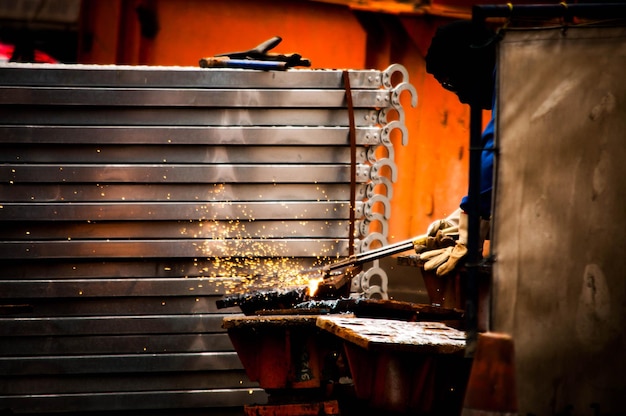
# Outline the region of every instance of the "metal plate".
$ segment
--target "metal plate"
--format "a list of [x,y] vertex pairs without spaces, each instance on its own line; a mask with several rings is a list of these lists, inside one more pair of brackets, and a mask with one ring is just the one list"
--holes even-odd
[[[349,126],[348,112],[344,109],[295,109],[291,108],[279,109],[201,108],[155,108],[151,109],[139,108],[90,107],[64,108],[43,106],[39,107],[3,106],[0,109],[0,124],[9,125],[37,125],[44,124],[61,126],[66,125],[95,126],[157,126],[161,125],[174,126],[262,126],[284,125],[301,126]],[[354,110],[356,126],[372,126],[378,119],[378,112],[374,110]]]
[[199,241],[193,240],[169,240],[162,239],[158,240],[54,241],[6,242],[0,255],[0,259],[71,259],[106,258],[138,258],[143,259],[208,257],[215,258],[225,257],[231,259],[237,258],[282,257],[321,257],[336,258],[347,251],[348,240],[330,239],[308,239],[208,240]]
[[[26,126],[12,125],[0,125],[0,143],[18,144],[33,143],[88,144],[104,145],[109,144],[160,144],[169,146],[179,144],[222,145],[286,145],[349,146],[349,131],[347,126],[316,126],[312,125],[299,127],[278,125],[272,126],[243,126],[239,125],[221,126],[205,126],[201,127],[160,125],[156,126],[98,126],[44,125],[39,123]],[[375,145],[381,143],[381,128],[376,126],[360,126],[355,129],[357,145]]]
[[[165,164],[107,164],[93,165],[63,164],[59,165],[41,164],[0,166],[0,181],[7,183],[26,183],[30,182],[43,183],[83,183],[87,182],[102,183],[126,182],[131,183],[203,183],[210,187],[215,184],[230,183],[305,183],[350,183],[350,167],[344,164],[334,165],[327,164],[311,165],[304,168],[300,165],[257,165],[209,164],[187,165]],[[362,174],[356,181],[365,182],[368,178]],[[245,195],[240,196],[247,199]]]
[[28,357],[10,358],[0,357],[0,372],[4,375],[53,374],[87,374],[96,372],[104,374],[110,373],[157,372],[190,371],[201,369],[214,371],[235,370],[242,369],[241,363],[235,352],[204,352],[200,353],[168,353],[139,355],[135,354],[58,356],[40,357]]
[[[5,203],[0,210],[0,221],[40,221],[44,219],[50,221],[99,221],[132,220],[136,221],[153,220],[226,221],[281,220],[285,219],[303,221],[314,219],[349,219],[349,204],[345,202],[328,202],[322,201],[314,203],[301,201],[293,201],[288,203],[272,202],[215,202],[195,203],[191,202],[169,203],[162,202],[154,203]],[[237,237],[235,230],[231,238]],[[257,237],[270,237],[266,234]],[[238,231],[246,235],[243,229]]]
[[[146,86],[174,88],[182,87],[189,88],[312,88],[335,88],[344,89],[343,71],[330,69],[316,70],[260,71],[236,69],[203,69],[191,67],[181,67],[81,65],[2,64],[0,74],[0,84],[5,85],[39,86],[64,85],[98,87],[123,85],[129,87],[133,86],[140,87]],[[383,74],[377,70],[349,70],[351,88],[364,88],[377,89],[383,86]]]
[[170,221],[133,221],[75,222],[77,223],[57,222],[32,223],[25,225],[20,221],[3,223],[0,232],[0,239],[21,241],[42,240],[82,240],[105,239],[159,239],[194,239],[201,240],[221,237],[240,238],[254,238],[261,239],[287,237],[295,237],[305,235],[309,238],[337,238],[348,239],[349,220],[282,220],[258,220],[252,221],[213,220],[207,221],[186,220]]
[[106,317],[61,317],[39,318],[0,318],[0,333],[4,336],[49,336],[61,331],[67,334],[75,335],[136,334],[168,334],[222,332],[221,326],[224,314],[195,314],[186,315],[118,316],[113,319]]
[[[88,184],[80,183],[50,183],[43,186],[38,182],[24,183],[0,184],[0,192],[6,201],[23,202],[101,202],[162,201],[233,202],[245,195],[247,201],[284,201],[349,201],[349,189],[342,183],[316,183],[310,184],[302,183],[292,184],[280,183],[258,184],[236,183],[214,184],[198,183],[157,183],[153,184],[141,183]],[[356,184],[356,200],[362,200],[365,196],[366,184]]]
[[[0,294],[1,308],[0,331],[5,341],[0,348],[0,369],[6,382],[0,387],[0,407],[31,413],[129,409],[234,406],[267,400],[267,396],[246,379],[237,356],[225,342],[222,318],[238,308],[217,309],[216,300],[229,291],[265,285],[293,285],[299,273],[349,253],[350,181],[350,136],[343,70],[294,70],[274,72],[193,68],[0,64],[0,224]],[[397,127],[407,138],[401,121],[384,124],[392,107],[403,120],[397,97],[407,86],[392,88],[388,72],[348,70],[355,110],[356,168],[356,212],[363,215],[372,164],[366,153],[389,141],[390,132]]]
[[[129,163],[140,164],[151,163],[186,164],[264,164],[271,165],[292,163],[296,162],[302,165],[313,164],[350,164],[350,149],[345,146],[322,146],[315,144],[311,146],[298,146],[270,145],[266,146],[174,145],[163,147],[144,145],[128,145],[64,146],[40,144],[35,150],[31,145],[13,144],[0,148],[0,163],[12,164],[16,168],[23,164],[35,163],[76,164],[110,164]],[[357,163],[366,163],[366,148],[360,147],[357,151]]]
[[[169,107],[212,107],[273,108],[277,107],[290,108],[347,108],[346,92],[340,89],[332,90],[308,89],[185,89],[124,88],[98,88],[88,87],[84,88],[34,87],[0,87],[0,105],[20,105],[36,103],[43,105],[84,106]],[[391,93],[387,90],[353,90],[352,97],[354,108],[379,108],[388,106],[391,101]]]

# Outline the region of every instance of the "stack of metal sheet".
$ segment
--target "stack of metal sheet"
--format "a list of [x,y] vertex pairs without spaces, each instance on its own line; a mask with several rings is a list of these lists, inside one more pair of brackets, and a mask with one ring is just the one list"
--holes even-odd
[[[281,276],[286,271],[304,268],[385,243],[392,181],[396,173],[391,135],[400,135],[403,142],[408,139],[399,95],[408,89],[415,105],[417,97],[404,68],[394,64],[386,70],[348,70],[349,87],[344,81],[344,70],[294,70],[277,72],[169,67],[72,66],[11,64],[0,67],[0,300],[3,313],[1,335],[9,340],[0,347],[0,372],[11,379],[0,393],[0,407],[21,410],[106,410],[111,408],[227,406],[258,400],[262,393],[237,380],[237,385],[206,373],[225,370],[244,378],[237,358],[230,348],[214,306],[216,297],[253,277],[271,277],[270,284],[290,283]],[[94,381],[104,373],[112,384],[100,386]],[[186,378],[187,372],[200,370],[204,378]],[[198,392],[191,397],[180,393],[188,388]],[[346,86],[351,92],[352,106],[347,105]],[[38,376],[40,384],[24,381]],[[49,396],[53,385],[57,396]]]

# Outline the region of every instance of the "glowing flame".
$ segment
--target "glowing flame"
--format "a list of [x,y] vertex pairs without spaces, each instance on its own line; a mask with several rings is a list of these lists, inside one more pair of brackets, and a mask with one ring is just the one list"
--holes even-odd
[[317,291],[319,287],[319,283],[320,284],[324,278],[320,277],[318,278],[310,278],[308,284],[308,290],[309,296],[314,296]]

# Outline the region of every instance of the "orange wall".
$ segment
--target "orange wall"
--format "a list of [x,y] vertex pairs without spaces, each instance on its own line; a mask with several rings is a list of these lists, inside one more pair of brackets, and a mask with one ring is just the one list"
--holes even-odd
[[409,70],[411,82],[418,92],[418,107],[412,110],[408,101],[408,94],[404,98],[404,107],[407,111],[407,124],[410,136],[408,145],[404,147],[397,143],[396,162],[399,168],[398,181],[395,185],[392,203],[392,221],[390,225],[390,240],[397,241],[424,233],[429,223],[450,213],[456,209],[467,188],[468,158],[467,146],[469,139],[469,108],[459,103],[456,96],[443,89],[433,77],[425,72],[424,57],[435,30],[444,20],[416,17],[403,19],[402,24],[406,32],[401,34],[405,39],[401,51],[397,51],[394,58]]
[[[393,190],[390,241],[399,241],[423,233],[430,222],[448,214],[457,208],[461,197],[466,193],[468,165],[469,107],[460,104],[454,95],[444,90],[424,69],[424,56],[436,27],[448,20],[426,16],[401,17],[376,13],[354,12],[344,6],[298,0],[256,1],[252,0],[89,0],[84,10],[82,32],[92,35],[91,49],[82,47],[80,63],[168,65],[197,66],[199,58],[225,52],[248,49],[277,34],[284,39],[272,52],[284,53],[297,52],[310,59],[314,68],[384,69],[391,63],[402,63],[410,72],[410,81],[418,92],[418,107],[412,110],[408,92],[401,96],[406,110],[406,124],[409,130],[409,143],[404,148],[396,136],[395,159],[399,175]],[[157,10],[160,30],[153,40],[140,37],[135,10],[140,3]]]
[[[342,68],[363,67],[365,60],[365,33],[350,10],[345,7],[304,1],[282,0],[265,1],[251,0],[92,0],[87,2],[84,20],[96,22],[97,26],[83,27],[85,31],[92,30],[94,39],[90,52],[80,54],[80,63],[100,63],[197,66],[200,58],[221,53],[248,49],[276,35],[284,39],[272,52],[283,53],[297,52],[310,59],[316,68]],[[135,10],[139,4],[145,4],[157,11],[160,30],[153,40],[140,37]],[[115,15],[118,9],[117,21],[103,22]],[[110,45],[117,43],[117,51],[111,49]]]
[[[451,20],[442,18],[414,16],[399,19],[404,30],[401,36],[405,37],[401,53],[395,54],[396,62],[402,63],[409,70],[411,82],[418,92],[418,107],[411,110],[407,96],[403,106],[408,110],[406,123],[410,133],[409,145],[403,148],[399,142],[397,146],[396,162],[399,167],[399,176],[392,202],[392,222],[390,226],[390,236],[396,241],[424,233],[430,222],[446,216],[458,208],[461,198],[467,193],[469,162],[468,146],[469,142],[469,106],[460,104],[456,95],[442,88],[432,75],[426,73],[424,58],[437,27]],[[490,112],[483,112],[483,124],[486,125],[490,117]]]

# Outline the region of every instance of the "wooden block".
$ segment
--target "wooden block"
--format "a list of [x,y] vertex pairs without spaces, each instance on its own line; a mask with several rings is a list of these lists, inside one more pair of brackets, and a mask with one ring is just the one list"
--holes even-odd
[[382,319],[362,318],[338,316],[318,316],[316,323],[318,327],[369,351],[401,351],[446,354],[462,353],[465,348],[465,333],[438,322],[410,322]]

